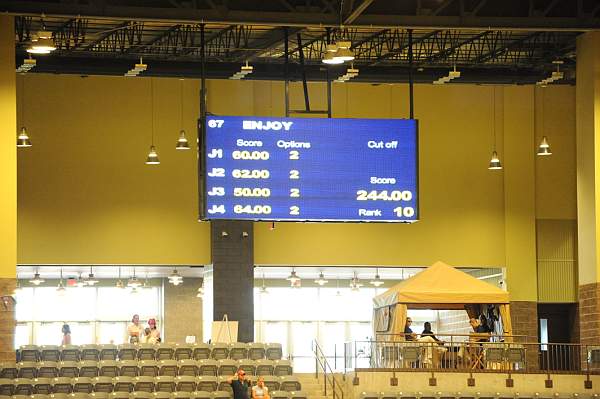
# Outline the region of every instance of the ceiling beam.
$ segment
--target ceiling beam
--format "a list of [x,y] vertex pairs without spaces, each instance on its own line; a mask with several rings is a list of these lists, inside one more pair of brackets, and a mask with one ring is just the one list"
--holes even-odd
[[349,25],[353,23],[374,1],[375,0],[363,0],[361,4],[357,7],[352,12],[344,21],[344,25]]

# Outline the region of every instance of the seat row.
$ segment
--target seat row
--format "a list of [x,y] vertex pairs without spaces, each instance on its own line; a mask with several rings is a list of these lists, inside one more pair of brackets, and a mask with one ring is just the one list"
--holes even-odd
[[112,377],[121,376],[156,376],[163,375],[178,376],[182,375],[193,376],[231,376],[241,367],[247,374],[265,376],[273,375],[278,376],[290,375],[294,372],[290,360],[240,360],[224,359],[220,360],[208,359],[200,360],[184,359],[182,360],[144,360],[140,361],[130,360],[117,361],[111,360],[71,362],[67,361],[61,362],[25,362],[0,364],[0,378],[26,378],[85,377],[108,376]]
[[44,361],[117,360],[161,360],[174,359],[178,360],[187,359],[213,359],[217,360],[226,359],[240,360],[245,359],[257,360],[262,359],[277,360],[282,358],[282,346],[278,343],[245,343],[237,342],[229,344],[224,343],[206,344],[176,344],[170,343],[150,344],[94,345],[66,345],[62,346],[50,345],[41,346],[33,345],[21,346],[17,352],[17,361]]
[[[231,393],[231,386],[226,377],[203,376],[198,377],[186,376],[174,377],[170,376],[148,377],[144,376],[134,377],[120,376],[115,378],[107,377],[97,377],[91,378],[87,377],[67,378],[68,377],[24,379],[0,379],[0,396],[66,393],[64,394],[102,392],[108,393],[117,392],[191,392],[198,391],[211,392],[222,391]],[[265,384],[271,392],[278,391],[284,391],[293,392],[301,390],[301,385],[297,377],[291,376],[277,377],[268,375],[265,379]]]
[[552,399],[568,399],[572,398],[583,399],[596,399],[600,395],[593,393],[585,393],[581,394],[571,393],[562,395],[558,393],[544,393],[498,392],[477,392],[473,393],[459,392],[444,392],[440,391],[434,392],[410,392],[388,391],[382,392],[361,392],[358,399]]
[[[46,394],[20,395],[15,395],[10,398],[15,399],[86,399],[90,398],[105,399],[231,399],[231,395],[227,392],[219,391],[213,392],[198,391],[194,392],[176,392],[172,393],[166,392],[156,392],[152,393],[142,392],[135,392],[131,393],[123,392],[104,393],[104,392],[78,393],[64,394],[66,393]],[[271,394],[271,398],[276,399],[309,399],[305,392],[300,391],[294,392],[276,391]]]

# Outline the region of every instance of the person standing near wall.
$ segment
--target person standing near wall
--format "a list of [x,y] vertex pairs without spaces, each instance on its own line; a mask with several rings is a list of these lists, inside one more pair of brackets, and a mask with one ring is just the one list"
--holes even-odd
[[62,327],[62,332],[63,334],[62,341],[61,345],[71,345],[71,332],[70,327],[68,324],[64,323]]
[[128,325],[127,330],[128,339],[129,343],[135,344],[140,342],[140,339],[142,335],[142,327],[139,322],[139,316],[138,314],[134,314],[132,318],[132,322]]

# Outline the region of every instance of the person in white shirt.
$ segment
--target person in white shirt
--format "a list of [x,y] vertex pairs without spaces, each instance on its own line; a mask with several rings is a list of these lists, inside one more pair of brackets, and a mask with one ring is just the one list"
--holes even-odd
[[132,322],[128,325],[127,329],[128,339],[129,343],[135,344],[140,342],[142,335],[143,329],[139,322],[139,314],[134,314],[132,320]]
[[269,399],[269,396],[268,389],[264,384],[264,378],[259,376],[256,385],[252,387],[252,399]]

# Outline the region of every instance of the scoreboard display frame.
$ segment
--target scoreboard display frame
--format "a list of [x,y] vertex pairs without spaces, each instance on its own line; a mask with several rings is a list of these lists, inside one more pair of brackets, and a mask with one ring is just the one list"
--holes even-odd
[[[417,119],[402,119],[392,118],[386,119],[360,118],[295,118],[251,116],[228,116],[212,114],[198,120],[198,130],[199,134],[198,147],[198,180],[199,202],[199,221],[224,220],[283,222],[370,223],[401,223],[410,224],[420,220],[419,176],[420,172],[419,163],[419,125]],[[209,210],[210,202],[209,192],[211,188],[208,182],[211,171],[207,170],[207,136],[209,129],[214,129],[216,121],[222,122],[233,118],[237,119],[244,118],[243,123],[259,123],[259,127],[264,126],[264,130],[269,130],[267,122],[278,120],[279,124],[273,126],[273,130],[281,130],[285,126],[280,123],[299,121],[305,122],[313,120],[318,122],[329,121],[334,124],[338,121],[368,122],[381,121],[414,124],[414,187],[412,191],[415,200],[411,204],[414,212],[409,219],[398,217],[398,219],[374,219],[367,217],[344,218],[312,217],[280,217],[261,214],[229,217],[218,214],[211,214]],[[260,153],[254,148],[231,148],[224,149],[221,155],[225,156],[224,152],[232,153]],[[402,201],[403,191],[393,190],[385,201]],[[383,195],[385,190],[378,191],[373,190],[367,194],[359,193],[364,197],[372,194]],[[238,177],[243,178],[247,177],[251,178],[254,176],[240,176],[238,170]],[[339,140],[343,140],[343,136],[339,136]],[[343,134],[353,134],[350,131]],[[214,205],[210,208],[214,211]],[[251,161],[256,159],[246,159]]]

